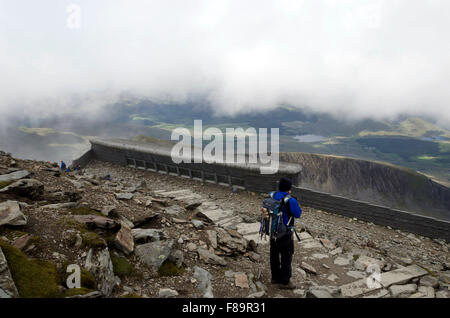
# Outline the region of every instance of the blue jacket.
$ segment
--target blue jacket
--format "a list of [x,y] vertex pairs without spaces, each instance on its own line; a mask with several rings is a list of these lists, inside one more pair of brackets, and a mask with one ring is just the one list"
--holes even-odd
[[[291,198],[289,201],[289,205],[291,214],[296,218],[300,218],[302,211],[297,200],[295,198]],[[289,194],[286,192],[277,191],[274,195],[273,199],[278,200],[280,200],[287,195]],[[290,217],[286,212],[287,211],[283,210],[283,223],[288,226],[288,222]]]

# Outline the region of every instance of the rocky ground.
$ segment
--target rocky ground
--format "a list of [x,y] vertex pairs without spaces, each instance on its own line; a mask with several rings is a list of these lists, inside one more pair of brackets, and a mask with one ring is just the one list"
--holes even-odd
[[[270,283],[269,254],[269,243],[258,236],[261,203],[263,195],[163,174],[98,162],[93,162],[81,172],[62,173],[50,163],[15,159],[4,153],[0,153],[0,297],[296,297],[401,297],[450,298],[449,243],[305,207],[301,218],[295,224],[302,241],[295,241],[295,252],[292,267],[295,290],[282,290]],[[81,288],[70,289],[67,283],[67,268],[72,263],[81,267]]]

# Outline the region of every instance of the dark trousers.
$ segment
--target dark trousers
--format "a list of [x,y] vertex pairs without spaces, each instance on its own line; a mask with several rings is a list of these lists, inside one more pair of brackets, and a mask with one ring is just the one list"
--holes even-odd
[[272,277],[272,280],[282,284],[288,284],[292,274],[291,266],[293,253],[294,253],[294,243],[293,239],[292,234],[290,234],[276,240],[270,239],[270,261]]

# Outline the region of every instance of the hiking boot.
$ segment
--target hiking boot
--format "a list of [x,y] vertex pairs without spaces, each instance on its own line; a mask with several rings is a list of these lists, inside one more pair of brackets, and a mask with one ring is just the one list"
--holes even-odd
[[296,287],[293,283],[289,282],[288,284],[279,284],[279,288],[282,289],[286,289],[291,290],[296,288]]

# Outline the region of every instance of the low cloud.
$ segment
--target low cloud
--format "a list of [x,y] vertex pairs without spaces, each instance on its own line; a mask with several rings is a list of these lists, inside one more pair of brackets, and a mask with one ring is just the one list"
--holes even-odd
[[450,1],[398,0],[394,1],[344,0],[208,1],[123,1],[106,1],[0,0],[0,116],[23,114],[41,117],[50,114],[82,111],[101,116],[103,106],[125,96],[180,102],[197,98],[208,101],[218,114],[235,114],[272,109],[281,103],[348,118],[393,118],[400,114],[427,115],[449,126],[450,120],[450,62],[448,34],[450,27]]

